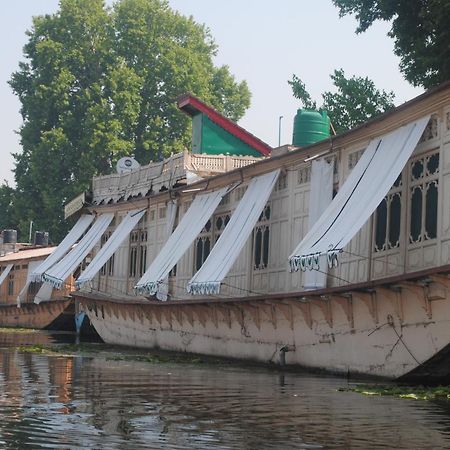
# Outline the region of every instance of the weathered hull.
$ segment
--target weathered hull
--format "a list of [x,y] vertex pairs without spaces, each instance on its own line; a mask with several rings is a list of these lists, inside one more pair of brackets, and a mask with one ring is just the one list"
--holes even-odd
[[46,329],[70,331],[74,331],[74,304],[73,299],[65,299],[61,300],[50,300],[39,304],[31,303],[23,303],[19,309],[16,305],[0,305],[0,327],[15,327],[39,329]]
[[[216,301],[163,303],[119,300],[76,294],[96,330],[106,343],[196,353],[264,362],[284,363],[343,374],[376,376],[394,379],[411,376],[417,379],[423,374],[431,382],[434,374],[441,380],[450,376],[450,358],[445,357],[450,343],[450,280],[443,276],[435,276],[425,284],[420,280],[399,281],[395,284],[376,286],[369,290],[328,291],[326,295],[289,296]],[[434,364],[434,370],[428,370],[428,364]]]

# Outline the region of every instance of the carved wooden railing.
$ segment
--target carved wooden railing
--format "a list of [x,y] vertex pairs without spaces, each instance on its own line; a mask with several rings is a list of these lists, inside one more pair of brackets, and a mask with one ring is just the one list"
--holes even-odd
[[186,177],[186,170],[204,177],[211,176],[247,166],[261,159],[256,157],[244,156],[193,154],[186,151],[172,156],[160,162],[148,164],[130,172],[119,174],[114,174],[94,177],[92,183],[94,203],[124,200],[136,196],[145,196],[149,191],[158,192],[164,187],[168,189]]

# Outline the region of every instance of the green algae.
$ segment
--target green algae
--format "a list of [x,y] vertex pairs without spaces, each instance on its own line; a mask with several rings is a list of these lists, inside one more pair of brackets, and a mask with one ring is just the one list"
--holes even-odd
[[358,385],[354,387],[344,388],[337,389],[341,391],[353,392],[368,396],[389,396],[406,399],[421,400],[443,400],[450,401],[450,386],[427,387],[423,386],[379,385]]
[[14,333],[20,333],[27,334],[32,333],[36,333],[41,330],[39,330],[28,328],[4,327],[0,327],[0,333],[9,333],[7,334]]

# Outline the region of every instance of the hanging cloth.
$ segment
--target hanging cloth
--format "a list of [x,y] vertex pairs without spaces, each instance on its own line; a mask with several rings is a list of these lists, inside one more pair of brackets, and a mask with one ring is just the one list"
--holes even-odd
[[57,289],[61,289],[63,286],[66,279],[71,275],[100,239],[114,217],[114,213],[106,213],[99,216],[89,230],[81,240],[65,257],[43,274],[42,278],[46,282],[50,284]]
[[245,193],[232,215],[230,220],[202,266],[189,282],[187,288],[188,292],[192,294],[219,294],[221,283],[229,271],[253,230],[269,198],[280,173],[279,169],[267,174],[256,177],[251,180]]
[[42,281],[42,277],[43,273],[50,269],[56,263],[61,260],[87,229],[94,219],[94,215],[81,215],[77,222],[61,243],[57,247],[34,271],[31,275],[31,281],[38,282]]
[[182,218],[180,222],[155,259],[146,271],[135,287],[135,292],[141,294],[155,295],[158,291],[159,285],[164,282],[170,271],[177,263],[188,249],[212,215],[223,197],[227,193],[229,188],[226,187],[219,190],[196,196],[189,208]]
[[75,283],[76,288],[79,289],[83,286],[91,281],[112,256],[134,228],[145,213],[145,210],[132,210],[125,216],[107,241],[95,256],[91,262],[78,278]]
[[326,255],[329,268],[337,266],[338,262],[338,255],[361,228],[375,210],[395,181],[413,152],[431,116],[426,116],[379,138],[372,140],[369,144],[361,158],[329,206],[290,256],[289,260],[291,271],[304,270],[321,270],[320,255]]

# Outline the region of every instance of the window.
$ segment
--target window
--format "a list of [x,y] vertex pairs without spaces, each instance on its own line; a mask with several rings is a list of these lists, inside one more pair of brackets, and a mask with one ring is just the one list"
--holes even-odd
[[270,227],[270,223],[271,209],[270,204],[267,204],[259,217],[258,222],[254,230],[253,241],[253,250],[254,266],[254,270],[259,270],[267,268],[269,259],[269,249]]
[[363,154],[365,150],[366,149],[363,149],[356,151],[349,154],[348,157],[348,169],[351,170],[355,167]]
[[401,219],[402,191],[403,181],[401,173],[386,196],[378,206],[375,213],[374,240],[374,251],[378,252],[399,247],[400,243]]
[[9,275],[8,284],[8,296],[10,296],[14,295],[14,275]]
[[437,238],[438,187],[439,165],[439,152],[435,152],[421,157],[411,161],[409,169],[410,183],[410,215],[409,228],[409,242],[413,244]]
[[205,261],[209,254],[211,249],[212,233],[212,223],[209,219],[197,238],[195,242],[195,271],[199,270]]
[[[100,275],[103,276],[107,275],[109,276],[113,276],[114,274],[114,255],[115,257],[114,253],[107,262],[102,267],[100,271]],[[103,247],[112,235],[112,231],[108,231],[110,232],[105,232],[101,239],[101,247]]]
[[298,185],[309,183],[311,178],[311,166],[307,166],[309,167],[304,167],[298,170],[297,173],[297,184],[300,184]]
[[275,186],[275,191],[278,191],[283,190],[287,188],[287,173],[281,173],[279,177]]
[[148,240],[147,230],[142,229],[133,230],[130,234],[130,243],[129,266],[129,276],[133,278],[137,277],[137,276],[141,277],[145,273],[147,261],[147,238]]

